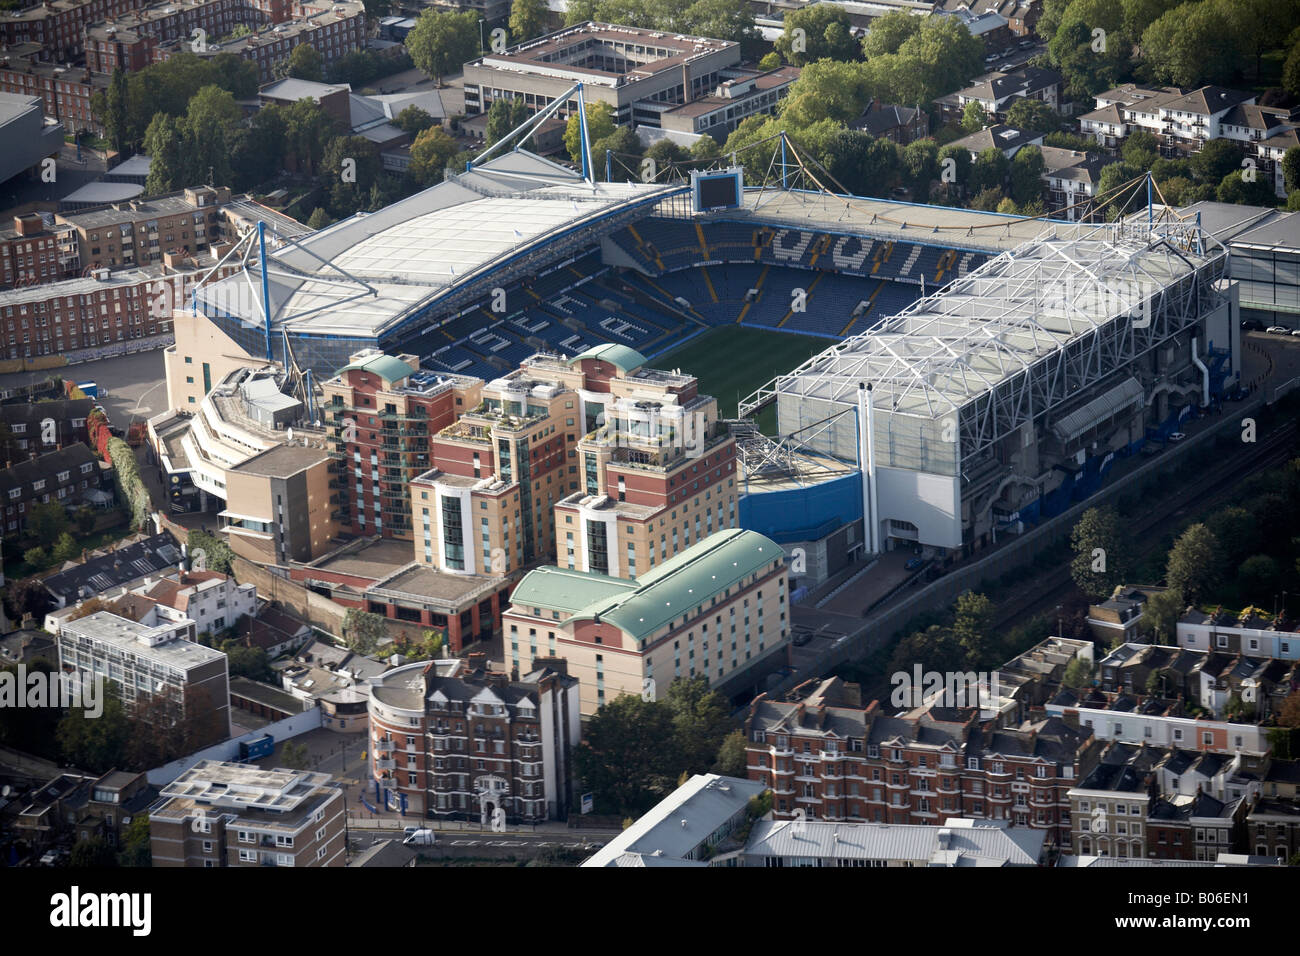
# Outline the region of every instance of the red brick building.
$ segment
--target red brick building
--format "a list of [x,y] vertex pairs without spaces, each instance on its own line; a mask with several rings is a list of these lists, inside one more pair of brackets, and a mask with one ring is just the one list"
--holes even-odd
[[1056,717],[1035,721],[1012,730],[981,719],[978,708],[921,707],[894,717],[886,716],[877,700],[863,706],[858,686],[833,678],[811,687],[806,685],[789,701],[771,701],[762,695],[751,704],[746,723],[748,778],[766,783],[774,792],[774,813],[777,819],[792,819],[801,809],[806,819],[880,823],[941,825],[950,817],[1004,820],[1014,825],[1049,830],[1048,844],[1070,845],[1069,790],[1093,766],[1099,746],[1090,736]]
[[12,229],[0,230],[0,287],[31,285],[74,277],[80,274],[79,257],[75,230],[68,226],[47,228],[41,215],[30,214],[14,217]]

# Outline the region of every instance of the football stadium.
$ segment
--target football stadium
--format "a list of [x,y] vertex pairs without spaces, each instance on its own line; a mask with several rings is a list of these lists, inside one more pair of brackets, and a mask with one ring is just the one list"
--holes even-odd
[[689,183],[606,183],[518,147],[394,205],[298,238],[251,234],[230,253],[244,256],[243,271],[198,287],[189,313],[218,330],[221,349],[258,361],[274,359],[323,381],[364,347],[417,356],[427,373],[471,375],[491,382],[537,352],[569,357],[609,343],[628,347],[654,367],[689,371],[719,402],[739,441],[745,487],[739,524],[811,553],[810,584],[851,555],[905,546],[940,555],[967,552],[1052,517],[1101,488],[1114,463],[1177,431],[1180,422],[1209,408],[1238,379],[1241,363],[1235,284],[1225,281],[1226,249],[1189,220],[1144,214],[1117,223],[1082,224],[845,196],[818,189],[745,186],[740,166],[693,174]]

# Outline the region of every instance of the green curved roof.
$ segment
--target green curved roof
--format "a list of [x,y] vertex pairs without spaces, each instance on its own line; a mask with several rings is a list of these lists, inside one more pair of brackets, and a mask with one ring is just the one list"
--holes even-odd
[[412,368],[406,363],[390,355],[378,355],[360,362],[353,362],[339,370],[336,374],[340,375],[350,370],[359,370],[376,374],[386,381],[391,382],[399,381],[413,374]]
[[584,359],[597,359],[611,363],[625,373],[632,371],[646,364],[647,359],[634,349],[628,346],[615,343],[608,343],[593,347],[569,359],[570,366]]
[[538,568],[525,575],[509,598],[513,605],[560,611],[577,619],[593,619],[596,615],[639,640],[647,639],[657,630],[696,607],[707,604],[716,595],[784,556],[781,546],[755,531],[725,528],[631,581],[595,572],[585,572],[549,566]]

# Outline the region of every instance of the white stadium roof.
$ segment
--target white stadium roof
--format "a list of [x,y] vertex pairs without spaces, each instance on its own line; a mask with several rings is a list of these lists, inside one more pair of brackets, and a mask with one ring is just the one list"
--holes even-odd
[[[339,222],[267,256],[273,325],[310,334],[372,337],[392,328],[412,313],[516,253],[543,247],[562,233],[590,224],[638,199],[652,203],[683,187],[633,183],[589,183],[573,170],[518,149],[374,213],[362,214]],[[260,272],[256,256],[248,256],[244,272],[202,287],[197,295],[202,306],[239,317],[251,325],[261,325]]]

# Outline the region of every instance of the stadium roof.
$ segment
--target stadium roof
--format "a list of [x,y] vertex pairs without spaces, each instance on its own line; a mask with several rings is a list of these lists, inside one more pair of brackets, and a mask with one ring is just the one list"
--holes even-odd
[[1177,248],[1157,235],[1148,237],[1144,224],[1128,223],[1094,228],[1086,238],[1059,238],[1050,228],[1043,236],[995,258],[867,332],[854,336],[813,357],[791,373],[775,380],[777,392],[846,403],[855,402],[858,383],[873,383],[875,408],[931,420],[949,415],[1066,346],[1123,316],[1136,313],[1145,300],[1223,252],[1216,242],[1209,253]]
[[[369,337],[391,330],[429,305],[516,255],[546,247],[568,231],[590,226],[612,212],[682,191],[680,186],[632,183],[589,183],[576,171],[518,149],[465,173],[450,175],[441,183],[378,211],[345,219],[269,256],[270,301],[273,324],[297,333]],[[199,288],[198,300],[209,314],[230,314],[254,326],[262,323],[262,303],[245,294],[250,284],[260,290],[260,268],[254,256],[247,263],[247,271]]]
[[[1104,233],[1106,226],[1013,216],[975,210],[897,202],[880,199],[848,197],[813,191],[748,187],[744,192],[742,207],[754,219],[781,226],[928,244],[944,247],[997,253],[1009,251],[1048,232],[1064,239]],[[716,215],[724,220],[737,217],[735,209]]]

